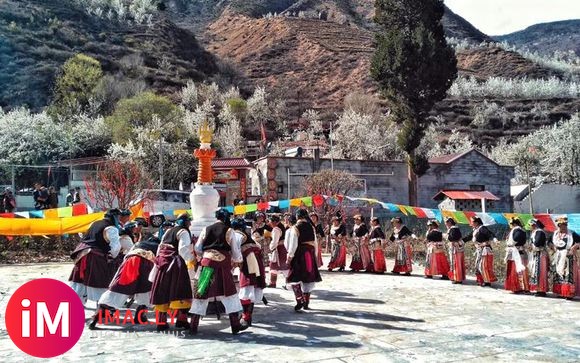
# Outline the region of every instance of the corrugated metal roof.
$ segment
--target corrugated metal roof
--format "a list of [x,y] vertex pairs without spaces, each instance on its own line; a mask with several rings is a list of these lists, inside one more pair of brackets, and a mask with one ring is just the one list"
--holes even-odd
[[220,158],[212,160],[212,168],[215,170],[220,170],[241,169],[248,169],[252,168],[252,164],[248,160],[244,158]]
[[455,190],[442,190],[436,194],[433,198],[435,200],[442,200],[446,196],[454,200],[479,200],[483,199],[490,200],[501,200],[496,196],[488,191],[477,191]]
[[448,163],[472,151],[473,150],[468,150],[468,151],[460,153],[449,154],[431,158],[429,159],[429,163]]

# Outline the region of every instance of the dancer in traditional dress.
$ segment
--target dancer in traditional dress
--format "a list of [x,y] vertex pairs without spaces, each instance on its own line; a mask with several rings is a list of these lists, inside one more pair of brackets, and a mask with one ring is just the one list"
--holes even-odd
[[195,245],[195,253],[201,258],[198,282],[190,312],[191,316],[190,334],[197,334],[200,317],[206,315],[209,299],[221,301],[229,317],[232,334],[236,334],[245,329],[249,326],[240,324],[239,312],[243,310],[236,288],[232,272],[233,268],[241,266],[243,259],[240,249],[240,240],[236,238],[234,230],[228,227],[229,214],[225,209],[221,209],[216,212],[217,222],[203,229]]
[[315,227],[316,234],[318,246],[317,251],[318,251],[317,258],[318,268],[322,267],[323,263],[322,256],[322,241],[324,240],[325,236],[324,227],[323,229],[322,223],[320,223],[318,214],[313,212],[310,214],[310,218],[312,222],[312,223]]
[[546,296],[546,292],[549,290],[548,280],[550,261],[547,249],[547,236],[544,230],[543,231],[544,226],[542,222],[536,219],[531,219],[529,223],[532,232],[530,237],[531,251],[531,258],[529,266],[530,274],[530,291],[535,292],[537,296]]
[[448,244],[450,260],[450,271],[448,275],[453,284],[462,284],[466,277],[465,268],[464,243],[462,239],[462,235],[460,230],[453,218],[447,218],[445,223],[448,230],[447,235]]
[[492,282],[497,281],[494,271],[493,261],[494,257],[491,244],[492,240],[495,240],[491,231],[483,225],[481,218],[475,216],[471,218],[472,232],[463,238],[463,242],[474,241],[476,248],[476,260],[475,265],[477,283],[482,287],[487,286],[491,287]]
[[85,304],[88,299],[97,302],[101,296],[107,289],[111,281],[111,270],[110,261],[116,257],[121,249],[119,233],[121,210],[116,208],[108,210],[105,214],[104,218],[91,224],[88,231],[72,253],[71,258],[75,261],[73,269],[69,278],[72,287]]
[[121,210],[120,222],[122,227],[119,232],[119,240],[121,247],[119,252],[117,256],[111,261],[109,265],[110,269],[111,281],[113,279],[124,260],[127,253],[132,249],[134,245],[134,241],[135,237],[134,232],[138,224],[132,221],[128,222],[127,219],[131,217],[131,212],[128,210]]
[[370,222],[371,224],[371,231],[369,237],[369,243],[372,250],[372,264],[374,268],[374,273],[384,273],[386,270],[386,262],[384,254],[383,245],[386,237],[380,225],[379,219],[377,217],[373,217]]
[[286,245],[288,253],[288,263],[290,267],[290,272],[288,277],[288,281],[291,285],[296,299],[295,311],[299,311],[303,308],[306,310],[310,309],[310,296],[316,282],[322,281],[316,261],[316,251],[317,247],[315,230],[309,220],[308,212],[303,209],[299,209],[296,213],[297,224],[292,227],[286,237]]
[[163,233],[155,260],[155,264],[151,274],[152,279],[151,302],[156,311],[157,319],[157,331],[164,331],[168,329],[167,317],[170,310],[176,314],[175,328],[188,328],[187,311],[191,307],[192,291],[188,267],[192,265],[195,258],[193,254],[191,236],[189,229],[192,221],[186,212],[176,217],[175,226]]
[[522,224],[518,218],[511,218],[509,223],[511,228],[507,240],[506,254],[505,258],[506,266],[506,277],[504,285],[505,289],[517,294],[522,293],[529,292],[529,287],[528,258],[526,246],[527,236]]
[[251,232],[252,239],[262,247],[264,262],[265,266],[269,264],[269,259],[270,249],[269,247],[271,235],[271,229],[266,222],[266,215],[262,212],[257,212],[254,217],[254,221],[252,227],[252,234]]
[[390,220],[393,226],[393,232],[389,240],[396,243],[396,249],[395,264],[392,273],[396,274],[403,273],[408,276],[411,275],[412,269],[412,250],[410,240],[413,235],[409,229],[404,225],[402,220],[400,217],[396,217]]
[[442,275],[441,280],[449,280],[448,274],[450,269],[446,254],[445,245],[443,241],[443,235],[439,228],[439,223],[435,220],[431,220],[427,223],[428,229],[426,236],[427,244],[425,272],[425,278],[433,278],[434,275]]
[[352,235],[352,258],[350,268],[352,272],[357,272],[363,270],[372,271],[372,262],[370,259],[370,253],[367,244],[366,238],[368,234],[368,229],[361,215],[358,214],[354,216],[354,223]]
[[580,295],[580,291],[577,291],[577,283],[580,278],[578,264],[580,259],[578,253],[580,246],[580,236],[575,232],[568,229],[568,217],[561,217],[556,220],[557,228],[552,237],[552,242],[555,249],[554,268],[555,273],[553,287],[553,292],[567,299],[572,299],[576,296]]
[[239,218],[232,221],[232,228],[236,237],[240,240],[241,250],[243,261],[240,271],[240,287],[239,296],[243,311],[240,323],[243,326],[251,326],[254,306],[255,302],[263,300],[263,290],[266,286],[265,277],[265,269],[263,264],[262,251],[260,245],[256,243],[246,231],[246,224],[243,219]]
[[99,308],[95,314],[91,323],[88,329],[94,329],[97,323],[103,319],[105,315],[103,313],[111,308],[118,309],[122,308],[128,299],[133,299],[131,300],[138,304],[133,318],[136,324],[147,324],[147,310],[150,303],[152,283],[148,279],[154,264],[155,257],[160,241],[157,237],[152,237],[146,240],[137,243],[127,254],[122,264],[113,279],[108,289],[101,297],[98,302]]
[[331,271],[336,268],[341,272],[345,270],[346,262],[347,249],[345,243],[347,233],[345,225],[341,222],[340,218],[336,216],[332,218],[332,224],[330,229],[331,251],[331,257],[330,261],[328,265],[328,271]]
[[286,228],[284,226],[280,221],[279,215],[271,215],[269,222],[271,229],[271,239],[269,247],[270,254],[270,282],[268,286],[270,288],[275,288],[278,274],[282,274],[284,279],[284,287],[285,285],[285,281],[288,275],[288,267],[286,263],[287,256],[287,252],[284,244]]

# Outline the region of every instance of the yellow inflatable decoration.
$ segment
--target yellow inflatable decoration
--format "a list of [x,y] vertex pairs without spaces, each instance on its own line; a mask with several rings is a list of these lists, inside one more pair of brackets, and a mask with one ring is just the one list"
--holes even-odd
[[[35,219],[13,218],[0,218],[0,235],[9,236],[15,236],[30,235],[34,236],[57,235],[81,233],[86,232],[92,223],[104,217],[104,212],[96,213],[78,216],[68,217],[57,219]],[[142,203],[131,208],[132,214],[132,218],[142,216]]]

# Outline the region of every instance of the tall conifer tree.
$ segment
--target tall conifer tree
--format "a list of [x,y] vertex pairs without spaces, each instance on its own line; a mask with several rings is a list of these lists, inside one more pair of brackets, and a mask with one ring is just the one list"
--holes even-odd
[[376,36],[377,48],[371,64],[371,74],[377,83],[382,94],[387,100],[394,118],[402,127],[397,140],[399,145],[407,154],[407,160],[409,167],[409,203],[417,206],[417,177],[423,175],[429,168],[426,156],[415,153],[428,125],[428,114],[436,102],[442,100],[457,75],[457,63],[453,49],[446,42],[443,27],[441,21],[445,8],[442,0],[375,0],[375,22],[380,26]]

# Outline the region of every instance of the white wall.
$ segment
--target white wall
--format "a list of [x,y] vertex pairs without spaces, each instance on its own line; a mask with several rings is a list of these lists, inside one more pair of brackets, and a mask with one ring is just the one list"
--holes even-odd
[[[532,192],[532,196],[534,213],[546,213],[549,208],[550,213],[580,213],[580,186],[576,186],[553,184],[544,184]],[[527,196],[521,201],[514,201],[514,212],[519,213],[529,213],[529,200]]]

